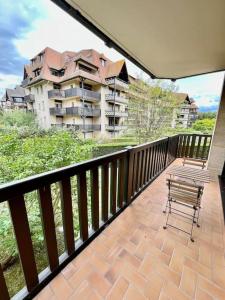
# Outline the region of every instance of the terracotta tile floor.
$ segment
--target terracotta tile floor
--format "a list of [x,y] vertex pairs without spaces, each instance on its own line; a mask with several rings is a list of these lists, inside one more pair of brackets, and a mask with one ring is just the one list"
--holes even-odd
[[[144,299],[159,300],[173,299],[177,300],[188,299],[208,300],[213,299],[225,300],[225,268],[224,245],[225,235],[218,181],[206,185],[203,197],[200,223],[202,228],[195,228],[194,235],[195,240],[193,244],[187,235],[174,229],[162,230],[165,219],[162,209],[167,197],[167,188],[165,182],[166,175],[165,172],[156,180],[97,238],[75,259],[38,295],[36,299],[102,299]],[[190,224],[185,223],[178,217],[172,216],[171,221],[187,228]],[[180,164],[180,160],[176,160],[175,164]]]

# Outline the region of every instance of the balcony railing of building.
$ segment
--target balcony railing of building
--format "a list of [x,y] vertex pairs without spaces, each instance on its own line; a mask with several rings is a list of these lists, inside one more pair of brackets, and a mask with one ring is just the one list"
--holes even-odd
[[115,115],[115,117],[128,117],[128,112],[122,111],[115,111],[115,113],[114,112],[113,110],[106,110],[105,113],[106,116],[110,117],[114,116],[114,113]]
[[[6,184],[0,185],[0,203],[7,202],[9,207],[21,264],[25,280],[26,286],[16,295],[17,299],[31,298],[35,295],[75,257],[114,219],[158,176],[178,157],[186,156],[207,159],[211,140],[211,135],[198,135],[187,134],[163,138],[158,140],[87,161]],[[34,246],[31,236],[32,229],[29,225],[28,217],[29,211],[26,210],[25,200],[26,194],[33,192],[31,197],[36,197],[39,204],[39,214],[42,224],[48,261],[48,268],[38,274],[34,251]],[[61,201],[65,252],[59,258],[57,243],[51,189],[51,184],[58,184],[60,191],[59,196]],[[0,264],[0,287],[1,299],[10,299],[3,272]],[[75,239],[74,232],[74,218],[79,218],[79,239]],[[79,210],[75,216],[72,208],[74,204],[72,198],[75,192]]]
[[116,126],[107,124],[105,126],[105,130],[110,131],[119,131],[124,130],[128,127],[127,126],[123,125],[114,125]]
[[122,96],[120,96],[117,94],[115,94],[115,97],[113,93],[110,94],[106,94],[105,96],[105,100],[108,102],[109,102],[113,103],[114,101],[122,104],[127,105],[128,103],[128,99]]
[[27,102],[34,102],[35,100],[35,96],[32,94],[28,94],[30,95],[25,95],[24,97],[24,101]]
[[74,128],[75,130],[79,130],[87,132],[100,131],[101,129],[101,125],[99,124],[84,124],[86,125],[80,124],[66,124],[66,128]]
[[77,116],[94,117],[99,117],[101,114],[101,110],[99,109],[77,107],[73,107],[61,108],[54,107],[49,109],[50,111],[50,115],[66,115]]
[[114,86],[115,85],[117,89],[125,90],[128,89],[128,85],[129,87],[128,83],[118,78],[108,78],[107,80],[106,78],[106,83],[111,86]]
[[77,97],[82,98],[83,96],[83,99],[88,101],[92,101],[96,102],[101,100],[101,94],[97,92],[84,89],[83,88],[83,92],[81,88],[69,88],[71,89],[61,90],[55,89],[48,91],[48,98],[51,99],[64,99],[73,97]]

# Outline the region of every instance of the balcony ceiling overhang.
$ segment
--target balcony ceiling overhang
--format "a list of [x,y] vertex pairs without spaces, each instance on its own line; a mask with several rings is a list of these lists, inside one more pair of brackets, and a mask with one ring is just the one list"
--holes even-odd
[[143,0],[139,1],[131,0],[107,0],[103,1],[99,0],[52,0],[80,22],[105,41],[107,45],[113,47],[153,77],[175,79],[196,75],[225,70],[225,0],[173,0],[169,1],[159,0]]

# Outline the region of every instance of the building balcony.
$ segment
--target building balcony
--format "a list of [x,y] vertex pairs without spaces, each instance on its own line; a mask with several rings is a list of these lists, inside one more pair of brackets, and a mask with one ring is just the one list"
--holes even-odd
[[73,115],[89,117],[100,117],[101,115],[101,110],[96,108],[90,108],[84,107],[86,108],[78,107],[70,107],[66,108],[66,114],[69,115]]
[[117,125],[113,126],[115,125],[110,125],[106,124],[105,126],[105,130],[110,131],[119,131],[124,130],[128,127],[127,126],[123,125]]
[[[194,228],[195,243],[191,243],[189,236],[174,229],[163,230],[166,216],[162,213],[168,194],[168,188],[166,184],[167,168],[170,164],[181,165],[179,157],[208,158],[211,136],[190,134],[173,136],[90,160],[6,184],[0,185],[0,203],[8,202],[18,250],[26,285],[15,297],[17,299],[32,298],[39,293],[38,298],[83,299],[86,293],[90,299],[98,298],[109,299],[126,299],[135,292],[135,299],[148,299],[155,295],[166,294],[172,299],[189,299],[185,294],[195,295],[196,285],[210,295],[220,295],[219,299],[223,299],[225,294],[224,285],[224,225],[218,181],[206,185],[203,192],[200,228]],[[40,205],[38,217],[42,223],[44,236],[43,253],[47,253],[48,261],[47,268],[38,275],[33,242],[31,236],[32,229],[28,221],[29,210],[26,210],[24,196],[31,192]],[[51,185],[60,182],[60,200],[62,204],[63,232],[63,247],[65,251],[59,258],[51,193]],[[9,299],[9,296],[2,269],[0,264],[0,282],[2,299]],[[185,228],[189,225],[174,214],[174,222]],[[75,193],[78,204],[75,216],[72,207],[72,198]],[[78,220],[79,228],[74,228],[74,220]],[[184,284],[190,281],[194,284]]]
[[54,107],[49,109],[50,113],[50,115],[53,115],[62,116],[66,115],[66,108],[60,108]]
[[115,111],[115,114],[114,111],[112,110],[106,110],[105,113],[106,116],[109,117],[113,117],[115,115],[115,117],[128,117],[128,112],[122,111]]
[[127,105],[128,103],[128,99],[124,97],[117,95],[117,93],[114,97],[114,94],[106,94],[105,96],[105,100],[110,103],[114,103],[114,101],[120,104]]
[[86,125],[80,124],[66,124],[65,127],[68,128],[74,128],[75,130],[79,130],[84,132],[88,132],[99,131],[101,130],[101,125],[99,124],[84,124]]
[[97,102],[101,100],[101,94],[97,92],[79,88],[71,88],[69,89],[63,90],[59,90],[55,89],[48,91],[48,98],[51,99],[58,99],[60,100],[72,98],[78,98],[83,99],[86,101],[93,102]]
[[108,78],[110,79],[106,79],[106,82],[109,86],[114,88],[114,87],[119,90],[127,90],[129,86],[130,85],[126,82],[118,78]]
[[25,95],[24,98],[25,103],[26,102],[30,102],[31,103],[35,101],[35,96],[32,94],[28,94],[30,95]]

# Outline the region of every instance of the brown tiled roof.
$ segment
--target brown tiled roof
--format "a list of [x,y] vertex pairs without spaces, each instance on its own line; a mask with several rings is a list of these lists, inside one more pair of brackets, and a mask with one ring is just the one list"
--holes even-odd
[[[56,83],[60,83],[76,77],[81,76],[100,83],[105,84],[105,79],[109,77],[118,76],[125,62],[124,60],[113,62],[109,59],[103,54],[98,52],[93,49],[88,49],[82,50],[78,52],[66,51],[62,53],[48,47],[47,47],[31,60],[36,62],[24,66],[24,74],[27,74],[30,79],[29,85],[41,80],[46,80],[51,81]],[[88,73],[83,71],[76,68],[76,66],[79,60],[82,60],[90,65],[95,66],[97,70],[95,74]],[[51,68],[58,70],[65,69],[64,76],[59,77],[52,75]],[[34,76],[34,72],[36,69],[40,69],[40,75],[35,77]],[[39,59],[40,53],[45,53],[41,62]],[[101,59],[105,59],[105,66],[102,66]]]
[[120,61],[110,63],[108,66],[107,71],[106,77],[108,78],[110,77],[114,77],[119,75],[123,66],[125,62],[125,60],[118,60]]
[[174,94],[179,102],[182,103],[183,103],[186,99],[189,103],[190,101],[189,97],[187,93],[174,93]]
[[5,100],[8,100],[13,101],[13,97],[24,97],[25,95],[25,89],[17,85],[14,89],[11,89],[7,88],[6,91],[4,99],[5,97]]

